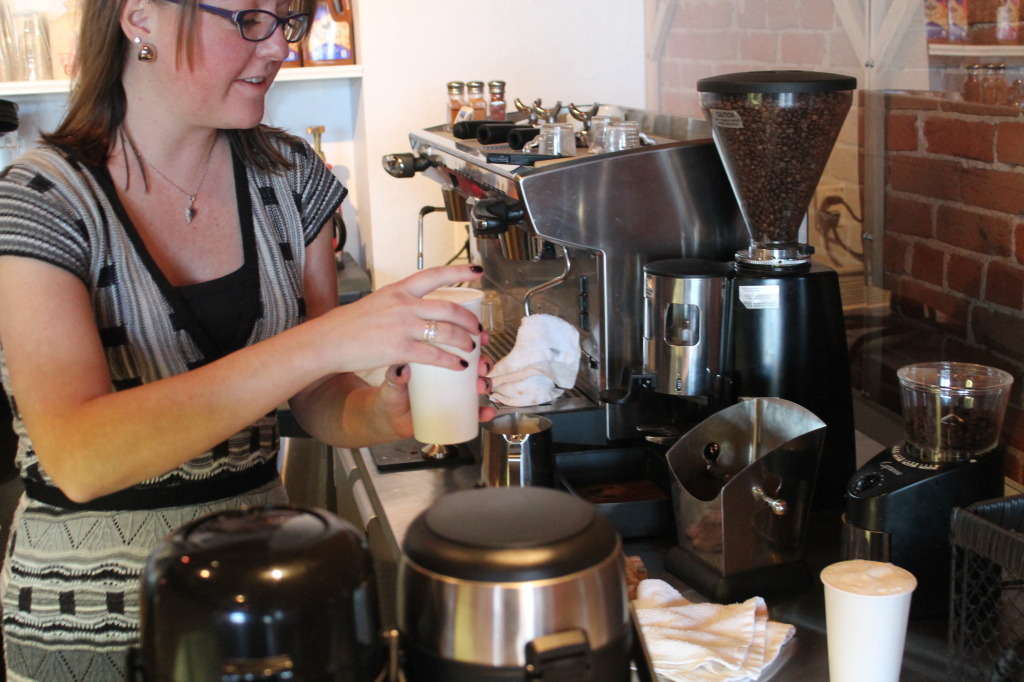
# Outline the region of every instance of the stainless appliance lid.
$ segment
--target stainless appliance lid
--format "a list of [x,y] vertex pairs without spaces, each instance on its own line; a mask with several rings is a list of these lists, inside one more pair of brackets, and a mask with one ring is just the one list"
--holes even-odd
[[413,522],[406,535],[403,548],[407,557],[423,569],[458,579],[495,582],[521,582],[569,575],[599,565],[618,549],[620,543],[612,524],[594,506],[567,493],[546,488],[526,487],[522,488],[487,488],[451,493],[441,498]]

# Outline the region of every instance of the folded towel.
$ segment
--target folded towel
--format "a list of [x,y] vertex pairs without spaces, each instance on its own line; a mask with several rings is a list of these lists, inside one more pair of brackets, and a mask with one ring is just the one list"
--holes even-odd
[[649,579],[639,582],[637,596],[633,603],[645,642],[656,672],[667,679],[682,682],[734,682],[758,679],[767,665],[774,661],[785,644],[794,636],[794,626],[769,621],[766,603],[761,597],[754,597],[742,603],[726,605],[689,602],[674,588],[663,580]]
[[520,407],[549,403],[575,384],[581,354],[578,331],[573,326],[557,317],[546,314],[535,314],[523,317],[512,352],[497,362],[490,375],[492,382],[491,399],[509,406]]

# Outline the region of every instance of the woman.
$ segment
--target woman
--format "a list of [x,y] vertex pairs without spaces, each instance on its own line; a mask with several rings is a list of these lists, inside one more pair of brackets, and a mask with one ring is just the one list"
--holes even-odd
[[[18,458],[27,493],[19,505],[4,566],[3,600],[7,671],[10,680],[123,680],[126,652],[138,639],[138,583],[144,560],[162,536],[199,515],[241,505],[285,502],[275,463],[278,442],[275,409],[287,400],[305,430],[322,442],[352,447],[411,435],[405,366],[411,361],[464,370],[465,361],[423,341],[435,324],[437,341],[469,351],[480,324],[460,306],[420,298],[436,287],[480,279],[479,267],[453,266],[425,271],[339,308],[330,230],[322,230],[346,193],[304,142],[260,125],[266,92],[288,52],[288,43],[303,37],[313,1],[260,0],[84,0],[76,84],[65,121],[44,142],[5,172],[0,186],[0,365],[20,438]],[[369,387],[352,372],[390,366],[382,386]]]

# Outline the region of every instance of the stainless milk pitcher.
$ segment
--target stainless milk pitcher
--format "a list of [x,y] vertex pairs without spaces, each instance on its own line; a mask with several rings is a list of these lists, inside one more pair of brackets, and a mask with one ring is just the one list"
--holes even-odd
[[482,426],[482,480],[488,487],[511,486],[554,486],[554,471],[552,449],[552,422],[545,417],[514,412],[499,416]]

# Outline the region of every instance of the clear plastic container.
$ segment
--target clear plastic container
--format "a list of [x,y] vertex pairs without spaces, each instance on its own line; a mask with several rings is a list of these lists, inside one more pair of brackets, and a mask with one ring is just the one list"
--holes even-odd
[[904,366],[897,373],[901,388],[901,403],[910,457],[929,462],[960,462],[986,453],[998,447],[1013,377],[1003,370],[978,364],[951,362],[931,362]]

